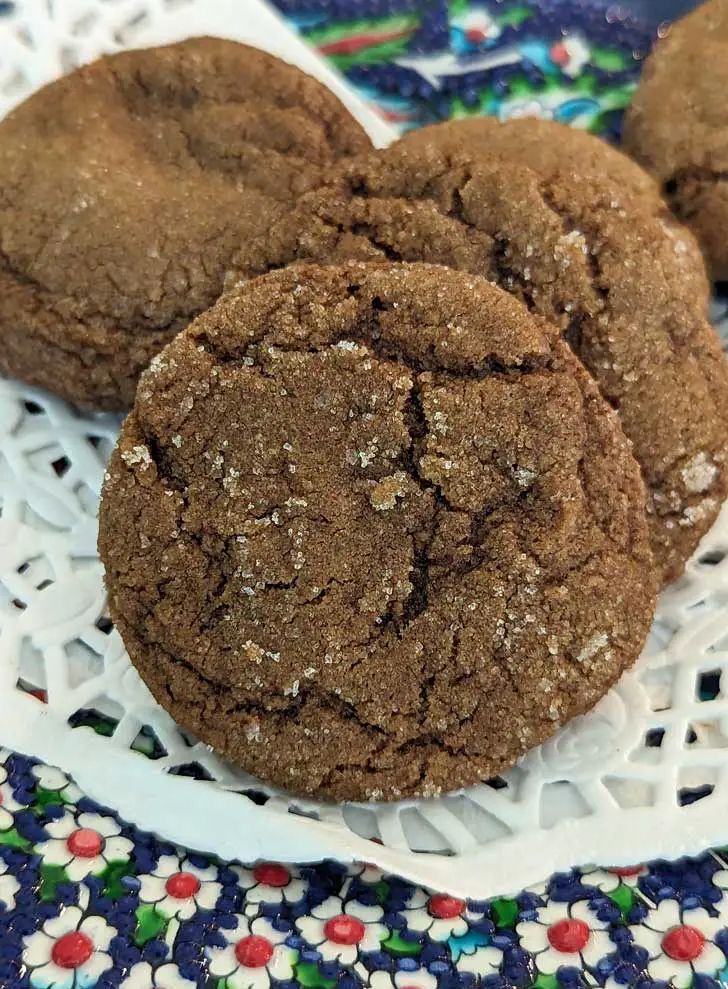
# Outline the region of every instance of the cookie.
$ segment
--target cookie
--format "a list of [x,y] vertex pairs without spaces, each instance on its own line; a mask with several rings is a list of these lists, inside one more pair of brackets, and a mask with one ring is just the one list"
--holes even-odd
[[684,263],[684,278],[689,279],[694,293],[707,307],[710,288],[701,251],[694,237],[683,225],[677,222],[661,197],[659,188],[653,177],[627,155],[593,134],[553,121],[533,117],[515,118],[502,122],[489,116],[453,120],[411,131],[401,139],[410,150],[431,146],[451,154],[461,152],[470,157],[495,159],[527,166],[546,179],[568,174],[576,184],[587,178],[592,180],[603,178],[619,186],[622,198],[627,194],[638,197],[643,207],[651,203],[656,214],[672,235],[684,245],[679,257]]
[[728,485],[728,372],[717,337],[690,280],[684,277],[685,242],[655,214],[652,204],[625,195],[618,185],[584,175],[578,183],[569,174],[546,177],[511,162],[472,161],[429,147],[411,149],[403,143],[351,162],[328,187],[307,195],[289,215],[260,238],[249,241],[237,259],[229,283],[299,259],[335,263],[345,259],[429,261],[480,274],[502,286],[559,327],[620,416],[646,479],[653,551],[663,582],[677,576],[718,513]]
[[358,124],[327,89],[301,71],[261,51],[230,41],[201,37],[163,48],[124,52],[83,67],[36,93],[0,124],[0,371],[46,388],[77,404],[96,409],[121,409],[131,405],[139,373],[170,338],[218,297],[233,250],[319,181],[334,160],[372,147]]
[[169,344],[144,375],[111,461],[103,492],[99,537],[111,612],[135,665],[155,696],[180,724],[259,778],[298,793],[333,799],[390,799],[448,791],[497,774],[572,716],[591,707],[639,653],[650,623],[654,597],[641,476],[615,416],[555,330],[485,279],[428,265],[295,266],[249,282],[220,300]]
[[672,27],[647,60],[635,98],[625,120],[624,146],[655,176],[677,216],[692,229],[703,249],[715,280],[728,280],[728,108],[725,97],[728,86],[728,1],[711,0]]
[[469,155],[518,162],[547,177],[567,171],[577,176],[602,176],[620,184],[624,191],[659,200],[659,191],[655,180],[628,156],[603,140],[585,131],[556,122],[535,117],[515,118],[502,122],[491,116],[479,116],[452,120],[409,131],[400,142],[411,149],[432,146],[451,153],[459,151]]

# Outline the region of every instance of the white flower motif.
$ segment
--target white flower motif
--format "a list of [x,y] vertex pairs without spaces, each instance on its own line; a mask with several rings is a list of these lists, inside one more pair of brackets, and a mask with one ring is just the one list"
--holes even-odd
[[346,899],[349,895],[351,891],[352,885],[355,881],[368,885],[373,886],[380,882],[384,876],[383,871],[375,865],[363,862],[352,862],[347,868],[347,875],[339,894],[342,899]]
[[112,818],[90,813],[82,813],[77,818],[67,810],[62,817],[49,823],[45,828],[51,836],[50,840],[37,844],[34,849],[42,858],[45,864],[64,867],[70,880],[77,882],[89,875],[101,873],[110,862],[128,862],[134,843],[120,834],[120,825]]
[[368,986],[372,989],[437,989],[437,978],[424,968],[419,968],[414,970],[398,971],[393,976],[389,973],[381,970],[373,972],[369,975]]
[[384,875],[383,871],[377,866],[373,864],[365,862],[353,862],[348,866],[347,875],[352,878],[357,878],[362,882],[371,885],[375,885],[383,879]]
[[616,950],[607,933],[608,924],[600,920],[584,900],[569,904],[552,902],[536,911],[536,920],[522,921],[515,927],[522,948],[536,956],[535,960],[538,971],[543,974],[552,975],[562,966],[579,967],[596,965],[598,961]]
[[622,884],[629,886],[633,888],[637,887],[639,878],[647,873],[647,868],[643,865],[627,867],[596,868],[589,871],[582,871],[582,879],[584,884],[595,887],[605,893],[612,892]]
[[713,874],[712,879],[713,883],[723,890],[728,890],[728,870],[722,869],[717,871]]
[[565,75],[576,78],[588,62],[591,56],[590,48],[584,38],[579,35],[571,35],[556,43],[550,49],[550,58],[560,69]]
[[182,859],[176,855],[162,855],[153,873],[139,876],[140,885],[139,898],[142,903],[154,904],[155,910],[167,918],[176,917],[182,920],[190,919],[199,909],[214,909],[222,887],[216,880],[219,873],[214,865],[204,868],[195,866],[187,859]]
[[8,874],[8,865],[0,858],[0,904],[4,905],[7,910],[11,910],[15,908],[15,894],[20,890],[20,885],[16,878],[13,874]]
[[79,788],[60,769],[42,764],[38,764],[32,767],[31,771],[38,781],[40,786],[44,789],[58,794],[60,800],[69,803],[76,803],[82,794]]
[[197,983],[182,977],[176,964],[168,963],[154,970],[148,962],[139,962],[130,969],[128,975],[120,984],[119,989],[196,989]]
[[530,100],[517,100],[510,103],[504,103],[499,112],[499,118],[502,122],[508,119],[528,117],[536,117],[544,119],[552,119],[553,115],[552,110],[536,99]]
[[645,948],[648,954],[647,968],[651,979],[670,982],[679,989],[687,989],[696,973],[713,976],[726,965],[726,958],[723,952],[714,942],[715,934],[726,926],[725,919],[711,917],[703,908],[681,911],[676,900],[663,900],[645,919],[642,924],[630,927],[635,944]]
[[457,962],[458,971],[469,972],[484,977],[499,972],[503,956],[503,951],[491,945],[477,947],[472,953],[461,953]]
[[0,764],[0,831],[5,831],[13,827],[14,823],[14,813],[22,808],[22,805],[17,802],[13,796],[12,787],[7,783],[8,773],[4,766]]
[[402,913],[409,930],[419,932],[426,932],[433,940],[443,942],[454,936],[462,936],[468,929],[468,919],[477,919],[483,914],[475,914],[467,908],[467,904],[464,900],[445,894],[438,893],[429,895],[419,888],[410,897],[407,908]]
[[206,948],[210,960],[209,971],[213,977],[226,979],[229,989],[267,989],[272,979],[289,980],[293,973],[293,952],[284,943],[286,934],[275,929],[267,918],[259,917],[252,921],[243,916],[237,915],[237,925],[233,930],[224,929],[220,931],[227,942],[226,948]]
[[111,968],[113,963],[108,951],[109,945],[118,932],[99,916],[83,916],[81,909],[74,907],[65,907],[61,915],[46,921],[42,929],[23,939],[24,947],[20,959],[30,972],[30,983],[33,989],[85,989],[94,985],[102,973]]
[[295,903],[300,901],[306,893],[308,884],[303,880],[297,867],[270,862],[262,862],[250,869],[240,866],[232,866],[240,884],[246,891],[246,902],[251,903],[280,903],[284,901],[288,903]]
[[380,922],[383,916],[382,907],[365,905],[357,901],[343,902],[338,896],[331,896],[321,904],[313,908],[308,916],[299,917],[295,923],[302,937],[319,951],[325,961],[338,961],[344,965],[351,965],[357,961],[360,951],[369,952],[378,950],[382,941],[388,936],[390,930]]
[[477,45],[487,41],[493,41],[501,35],[501,28],[484,8],[475,8],[460,16],[452,18],[451,22],[453,26],[460,28],[470,44]]

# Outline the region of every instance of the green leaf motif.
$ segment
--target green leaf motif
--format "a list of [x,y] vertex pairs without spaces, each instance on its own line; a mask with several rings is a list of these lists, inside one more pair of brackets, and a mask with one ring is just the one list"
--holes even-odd
[[513,928],[518,917],[518,904],[514,899],[506,898],[497,898],[491,902],[491,913],[496,926],[500,928]]
[[134,875],[134,869],[131,863],[123,861],[112,861],[106,867],[98,876],[105,881],[105,891],[107,896],[114,901],[125,895],[126,891],[120,881],[125,877]]
[[360,51],[346,54],[332,54],[328,56],[334,65],[341,71],[345,71],[355,66],[393,60],[406,54],[406,47],[410,37],[404,37],[397,39],[391,39],[378,44],[373,43]]
[[524,6],[517,6],[509,9],[495,17],[496,23],[502,27],[509,26],[518,27],[526,20],[533,16],[533,11]]
[[333,989],[336,980],[324,978],[316,964],[312,963],[301,963],[294,966],[295,977],[297,982],[306,989]]
[[395,956],[412,956],[419,955],[422,950],[422,944],[416,941],[404,940],[396,930],[387,939],[382,942],[382,947]]
[[468,11],[469,4],[467,0],[449,0],[448,7],[448,13],[449,19],[453,19],[459,16],[465,15]]
[[31,842],[26,839],[19,834],[16,828],[13,828],[0,832],[0,845],[5,845],[18,848],[24,850],[31,848]]
[[623,882],[615,889],[607,894],[610,900],[620,909],[623,919],[626,919],[635,901],[635,895],[632,889]]
[[40,899],[45,902],[53,902],[56,898],[57,885],[70,881],[64,867],[57,865],[50,865],[42,864],[40,871],[41,878],[39,890]]
[[33,810],[37,813],[45,812],[47,806],[63,806],[65,802],[59,790],[48,790],[39,785],[35,791],[33,805]]
[[591,64],[604,71],[611,72],[616,72],[624,70],[627,66],[627,61],[625,55],[617,49],[602,48],[596,46],[592,48],[590,59]]
[[533,984],[537,989],[558,989],[559,984],[555,975],[548,975],[540,973],[535,980]]
[[379,904],[384,905],[388,899],[390,887],[388,883],[384,880],[379,880],[373,887],[373,891]]
[[135,944],[140,948],[149,941],[155,938],[164,931],[168,923],[167,918],[157,912],[153,905],[140,905],[136,911],[137,924],[134,937]]

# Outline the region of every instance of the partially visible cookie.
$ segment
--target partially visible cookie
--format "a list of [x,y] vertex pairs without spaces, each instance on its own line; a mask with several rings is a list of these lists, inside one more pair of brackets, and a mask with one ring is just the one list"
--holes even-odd
[[659,191],[653,178],[625,154],[603,140],[583,130],[552,121],[534,117],[513,118],[503,122],[492,116],[480,116],[450,120],[411,131],[401,138],[401,143],[412,149],[432,146],[452,153],[460,151],[468,155],[518,162],[549,178],[559,172],[570,172],[576,176],[600,176],[619,184],[625,192],[659,199]]
[[472,161],[432,147],[412,148],[403,143],[351,162],[329,186],[302,198],[296,210],[260,237],[246,243],[229,278],[230,283],[300,259],[334,263],[353,258],[436,262],[490,278],[560,327],[619,415],[646,478],[653,552],[663,582],[677,576],[718,513],[728,487],[728,371],[716,333],[709,324],[692,282],[685,278],[684,245],[654,212],[653,205],[625,195],[618,185],[584,175],[576,184],[570,174],[545,177],[512,162]]
[[674,25],[647,60],[635,98],[625,120],[624,146],[654,175],[677,216],[691,228],[702,246],[714,278],[718,280],[728,279],[728,104],[728,1],[711,0]]
[[265,229],[276,213],[319,182],[334,160],[372,147],[359,125],[326,88],[294,67],[254,48],[221,39],[200,38],[161,48],[126,52],[96,61],[43,88],[0,122],[0,370],[90,408],[119,409],[130,405],[139,373],[170,338],[218,297],[232,253],[248,237]]
[[451,154],[461,152],[467,156],[511,162],[527,166],[546,179],[569,175],[575,183],[603,179],[619,187],[621,197],[628,195],[636,196],[643,207],[651,202],[656,215],[672,237],[682,245],[678,259],[684,263],[684,275],[698,298],[707,305],[710,288],[700,247],[688,229],[677,222],[666,206],[655,179],[626,154],[595,135],[554,121],[534,117],[514,118],[501,123],[491,115],[453,120],[411,131],[400,140],[411,149],[431,146]]
[[110,463],[101,505],[99,542],[113,616],[136,667],[160,703],[184,726],[251,773],[294,792],[335,799],[392,799],[456,789],[498,773],[569,718],[591,707],[637,657],[650,624],[655,592],[640,473],[615,415],[554,329],[486,280],[436,266],[383,264],[333,267],[294,266],[248,283],[224,297],[169,344],[141,379],[135,402]]

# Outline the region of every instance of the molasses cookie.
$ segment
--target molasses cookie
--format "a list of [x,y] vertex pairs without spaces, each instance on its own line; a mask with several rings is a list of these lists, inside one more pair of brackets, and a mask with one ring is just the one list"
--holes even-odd
[[139,373],[170,338],[218,297],[232,253],[246,238],[265,229],[275,215],[318,181],[334,160],[372,146],[358,124],[327,89],[301,71],[261,51],[230,41],[203,37],[162,48],[124,52],[83,67],[38,91],[0,124],[0,370],[90,408],[119,409],[130,405]]
[[651,620],[654,595],[642,480],[616,416],[553,328],[485,279],[429,265],[351,265],[336,267],[295,266],[252,281],[222,298],[167,346],[143,376],[108,470],[101,507],[99,547],[106,569],[110,608],[134,663],[160,703],[183,725],[250,772],[287,790],[333,799],[389,799],[451,790],[497,774],[568,719],[592,706],[639,653]]
[[728,370],[717,338],[691,280],[684,277],[684,242],[655,214],[652,204],[626,195],[618,185],[585,175],[576,183],[570,174],[542,175],[512,162],[474,161],[432,147],[412,148],[403,143],[351,162],[329,186],[302,198],[296,210],[240,251],[230,283],[300,259],[336,263],[346,259],[429,261],[485,276],[521,299],[529,308],[559,326],[620,417],[647,483],[653,552],[663,582],[676,576],[719,511],[728,483]]
[[600,176],[620,184],[625,191],[659,200],[659,191],[653,178],[625,154],[603,140],[583,130],[552,121],[534,117],[515,118],[502,122],[489,115],[452,120],[410,131],[400,141],[411,149],[432,146],[452,153],[460,151],[468,155],[518,162],[547,177],[570,170],[574,175]]
[[625,147],[656,177],[676,215],[691,227],[702,246],[715,279],[728,279],[728,106],[728,1],[711,0],[673,26],[648,59],[633,104],[626,117],[624,137]]
[[696,296],[707,306],[710,288],[701,251],[696,241],[687,228],[677,222],[661,197],[657,183],[647,172],[624,153],[593,134],[553,121],[532,117],[516,118],[503,122],[489,116],[453,120],[412,131],[401,140],[412,150],[430,145],[451,154],[461,152],[470,157],[500,160],[528,166],[547,180],[558,174],[571,176],[576,184],[586,177],[596,181],[602,178],[619,186],[623,199],[627,194],[638,197],[643,207],[651,202],[655,213],[680,246],[678,260],[684,262],[684,277],[690,280]]

